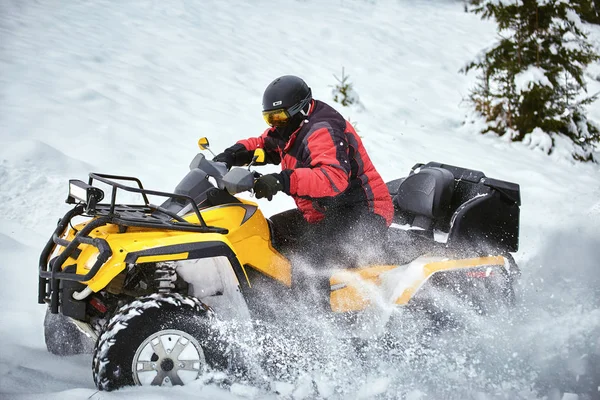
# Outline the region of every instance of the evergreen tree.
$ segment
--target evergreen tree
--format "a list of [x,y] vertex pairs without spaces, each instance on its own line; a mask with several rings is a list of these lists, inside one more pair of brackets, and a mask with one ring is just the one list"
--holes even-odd
[[584,106],[594,101],[597,96],[582,96],[585,89],[584,70],[588,64],[599,58],[589,43],[574,5],[580,0],[569,2],[562,0],[474,0],[470,9],[485,19],[496,19],[500,40],[463,69],[465,73],[473,69],[480,70],[477,87],[472,90],[470,97],[476,111],[486,118],[487,126],[483,133],[493,131],[501,136],[506,135],[512,140],[532,142],[542,136],[546,138],[537,144],[548,153],[553,152],[561,136],[571,140],[571,154],[576,160],[592,160],[593,145],[600,142],[600,133],[597,127],[588,121],[585,114]]
[[572,0],[572,4],[580,16],[582,20],[587,22],[596,24],[600,24],[600,0]]
[[349,76],[345,75],[344,68],[342,68],[342,74],[340,79],[334,75],[334,77],[338,82],[334,87],[332,92],[334,101],[339,103],[343,106],[349,106],[357,102],[357,97],[354,92],[353,85],[349,80]]

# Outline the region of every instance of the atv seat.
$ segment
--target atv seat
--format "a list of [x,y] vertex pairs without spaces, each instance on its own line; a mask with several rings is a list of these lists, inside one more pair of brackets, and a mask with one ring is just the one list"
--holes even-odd
[[401,181],[396,193],[393,199],[395,207],[412,217],[411,225],[427,232],[432,231],[434,223],[437,219],[445,218],[450,211],[450,207],[454,191],[455,180],[453,174],[446,169],[434,167],[421,168],[417,173],[410,175]]
[[[450,247],[477,244],[481,247],[485,246],[502,249],[511,252],[517,251],[519,242],[520,188],[518,184],[487,177],[483,172],[434,162],[416,164],[406,178],[397,179],[387,183],[395,208],[394,222],[399,225],[409,225],[410,234],[434,239],[434,233],[445,234],[439,241]],[[406,230],[405,226],[399,226],[401,230]]]

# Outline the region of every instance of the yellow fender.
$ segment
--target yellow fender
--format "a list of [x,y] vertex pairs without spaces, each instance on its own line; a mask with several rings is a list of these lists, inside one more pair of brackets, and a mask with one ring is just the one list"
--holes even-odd
[[441,258],[433,258],[421,257],[406,265],[382,265],[353,270],[342,270],[333,274],[330,280],[331,289],[330,298],[331,309],[335,312],[361,311],[370,306],[375,299],[382,301],[389,305],[407,305],[411,299],[431,276],[436,272],[490,266],[506,266],[506,259],[501,256],[477,257],[476,258],[453,260],[445,260]]

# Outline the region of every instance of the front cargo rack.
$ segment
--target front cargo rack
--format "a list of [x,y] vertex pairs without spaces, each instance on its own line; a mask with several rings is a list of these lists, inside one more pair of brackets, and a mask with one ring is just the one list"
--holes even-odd
[[[110,204],[98,204],[85,211],[92,216],[110,216],[113,224],[125,226],[150,227],[160,229],[178,230],[205,233],[227,233],[226,229],[208,226],[204,220],[196,203],[191,197],[187,195],[144,189],[139,178],[104,174],[90,173],[88,185],[92,186],[94,179],[112,187],[111,199]],[[185,202],[190,205],[200,224],[191,223],[176,214],[149,203],[148,195],[164,197]],[[141,194],[145,205],[117,205],[116,200],[118,189],[125,191]],[[137,188],[122,184],[113,180],[130,181],[137,183]],[[165,215],[171,217],[171,219],[160,218]]]
[[[58,313],[59,295],[59,280],[65,280],[79,282],[86,282],[93,278],[104,264],[112,255],[112,251],[105,239],[89,237],[89,233],[101,226],[112,224],[117,225],[121,232],[125,232],[127,227],[141,227],[202,233],[228,234],[228,229],[207,225],[195,201],[189,196],[180,194],[144,189],[139,178],[95,173],[90,173],[87,188],[94,189],[93,194],[103,193],[92,186],[94,179],[112,187],[110,203],[96,203],[102,200],[102,195],[98,195],[87,202],[80,202],[60,219],[54,232],[41,253],[39,264],[39,280],[38,303],[43,304],[49,300],[51,313]],[[99,253],[96,261],[87,274],[78,274],[74,272],[65,272],[65,270],[73,270],[74,265],[60,268],[69,257],[77,259],[81,250],[77,248],[81,243],[96,247]],[[198,224],[188,222],[180,216],[161,207],[150,204],[148,196],[156,196],[168,198],[190,205],[198,220]],[[81,215],[94,218],[70,241],[62,238],[67,227],[73,218]],[[116,205],[116,198],[119,190],[140,194],[145,204],[133,205]],[[65,248],[59,255],[51,260],[48,259],[57,245]],[[114,180],[135,182],[138,187],[131,187]],[[70,194],[66,203],[76,203]],[[82,181],[76,181],[84,185]]]

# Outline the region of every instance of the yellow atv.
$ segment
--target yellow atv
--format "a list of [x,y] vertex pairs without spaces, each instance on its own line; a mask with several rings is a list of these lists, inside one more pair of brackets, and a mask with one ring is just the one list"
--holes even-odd
[[[219,320],[252,321],[268,316],[267,306],[284,307],[286,303],[264,304],[273,299],[311,302],[312,296],[295,296],[292,262],[279,252],[271,224],[256,203],[234,196],[252,189],[256,174],[249,167],[228,169],[223,163],[210,161],[199,152],[190,165],[190,171],[172,193],[145,189],[137,178],[90,173],[88,182],[70,180],[67,202],[75,206],[62,218],[41,254],[39,269],[39,303],[48,305],[45,326],[46,344],[50,352],[62,355],[89,351],[93,345],[93,376],[99,390],[110,390],[129,385],[183,385],[196,379],[208,369],[224,370],[235,367],[235,353],[219,329]],[[519,272],[510,253],[518,250],[520,192],[518,185],[488,178],[481,172],[435,163],[417,164],[407,177],[388,183],[397,212],[385,244],[387,263],[330,271],[329,311],[333,315],[355,315],[377,307],[403,307],[440,316],[439,303],[432,294],[446,291],[487,313],[496,303],[509,304],[514,300],[513,281]],[[130,193],[140,196],[143,204],[118,204],[116,196]],[[161,205],[151,205],[149,198],[165,198]],[[208,149],[208,140],[200,139],[200,149]],[[102,185],[111,192],[105,203]],[[257,153],[254,162],[260,163],[262,155]]]

